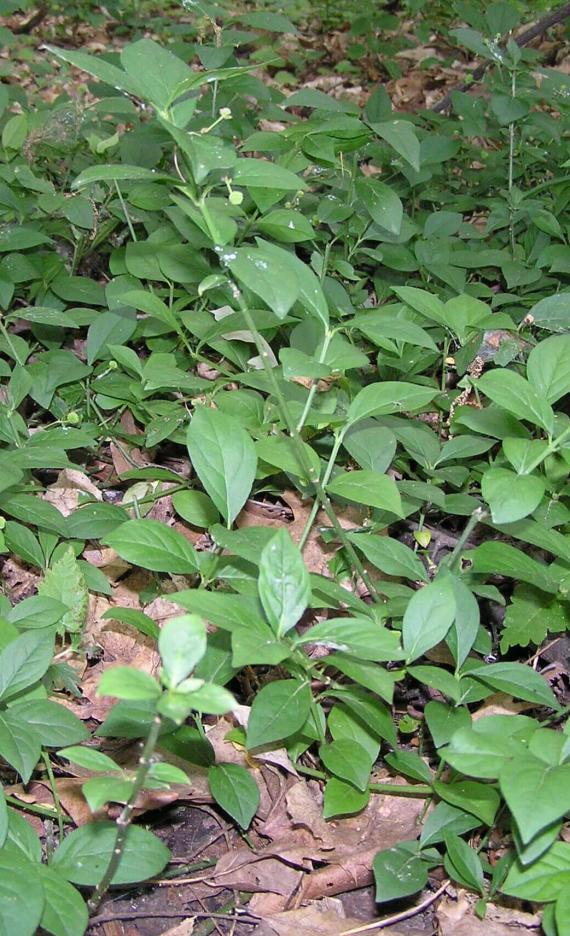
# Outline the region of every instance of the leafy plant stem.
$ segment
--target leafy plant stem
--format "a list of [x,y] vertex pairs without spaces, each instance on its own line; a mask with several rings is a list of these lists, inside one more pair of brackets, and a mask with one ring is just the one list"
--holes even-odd
[[[514,218],[514,210],[512,200],[512,195],[514,184],[515,143],[515,123],[514,121],[509,124],[509,146],[508,169],[509,214],[509,229],[511,246],[511,250],[514,256],[515,249]],[[514,68],[511,75],[511,96],[515,101],[517,88],[516,83],[516,71]]]
[[[341,446],[344,432],[336,434],[330,457],[325,470],[322,481],[323,487],[326,487],[333,469],[340,446]],[[314,501],[312,508],[299,541],[299,548],[303,550],[317,515],[319,508],[319,501]]]
[[[314,380],[312,384],[301,416],[297,425],[297,432],[301,432],[310,411],[314,397],[316,393],[318,380]],[[333,330],[327,329],[324,338],[318,360],[318,364],[323,364],[332,338],[334,334]]]
[[137,798],[142,789],[151,764],[151,760],[159,736],[162,720],[159,714],[154,717],[141,755],[139,759],[137,771],[133,783],[131,793],[116,822],[117,832],[112,856],[108,866],[101,880],[95,889],[88,903],[90,913],[96,911],[111,883],[120,863],[126,843],[127,834]]
[[452,552],[445,561],[445,565],[453,571],[457,569],[461,558],[462,551],[471,534],[478,524],[486,519],[488,515],[487,511],[481,507],[477,507],[474,511],[467,523]]
[[562,443],[566,441],[570,436],[570,426],[555,439],[551,440],[547,447],[526,469],[525,474],[530,474],[550,455],[558,451]]
[[240,292],[236,286],[236,296],[248,328],[253,336],[266,374],[276,399],[281,415],[296,448],[299,461],[315,489],[317,498],[324,510],[338,538],[345,549],[353,567],[375,602],[380,600],[377,590],[366,572],[335,513],[330,500],[320,480],[316,471],[307,458],[302,439],[291,417],[287,404],[268,357],[268,352],[263,343],[247,304],[242,300]]
[[57,819],[60,837],[60,841],[63,840],[64,832],[64,826],[62,809],[56,782],[51,762],[49,755],[46,751],[42,751],[42,758],[48,778],[51,792],[53,797]]
[[137,236],[134,227],[124,200],[117,181],[116,180],[114,184],[122,208],[129,231],[131,237],[133,242],[137,242]]
[[[7,803],[12,806],[21,810],[50,819],[59,819],[59,815],[55,810],[48,807],[24,802],[13,796],[6,794],[5,797]],[[72,824],[73,820],[61,814],[61,819],[64,824]]]
[[[418,797],[424,798],[432,795],[432,790],[430,786],[426,784],[409,784],[371,783],[368,787],[370,792],[388,795],[394,795]],[[306,767],[297,763],[295,767],[298,772],[304,775],[317,779],[326,780],[328,776],[324,772],[314,768]]]

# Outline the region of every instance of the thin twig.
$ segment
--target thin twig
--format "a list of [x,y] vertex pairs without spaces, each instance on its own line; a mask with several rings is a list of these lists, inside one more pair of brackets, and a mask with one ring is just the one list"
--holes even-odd
[[[543,35],[548,29],[562,22],[570,16],[570,1],[557,10],[553,11],[542,18],[514,39],[519,48],[526,46],[536,38]],[[490,62],[483,62],[472,73],[471,81],[462,84],[453,89],[440,101],[431,108],[432,112],[440,113],[448,111],[451,105],[453,93],[469,91],[474,85],[484,77]]]
[[260,917],[248,911],[244,911],[234,914],[210,912],[196,912],[188,910],[170,911],[166,910],[154,911],[150,910],[136,911],[126,909],[111,913],[103,913],[91,918],[90,927],[120,920],[162,918],[210,919],[233,920],[237,919],[242,922],[252,925],[258,923]]
[[127,835],[135,807],[136,800],[144,785],[151,763],[151,759],[159,736],[162,720],[160,715],[156,714],[151,725],[143,750],[138,762],[137,770],[129,797],[116,821],[117,833],[111,857],[106,870],[88,902],[88,908],[91,913],[98,908],[102,899],[112,882],[114,876],[120,864],[126,843]]
[[342,931],[338,936],[354,936],[358,934],[388,927],[413,917],[430,907],[439,897],[443,895],[450,883],[447,879],[436,891],[419,904],[409,909],[372,923]]

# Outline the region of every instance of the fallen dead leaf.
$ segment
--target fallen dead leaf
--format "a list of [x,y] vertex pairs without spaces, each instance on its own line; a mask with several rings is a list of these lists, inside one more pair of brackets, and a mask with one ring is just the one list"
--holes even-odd
[[492,904],[487,904],[487,912],[484,920],[479,919],[474,913],[474,900],[463,891],[459,891],[457,899],[446,898],[438,905],[437,914],[441,936],[514,936],[526,934],[541,930],[540,914],[530,914],[514,909],[502,907]]
[[305,901],[338,894],[370,884],[372,880],[372,861],[377,851],[418,836],[417,819],[422,808],[422,802],[393,796],[374,795],[365,810],[357,816],[326,822],[320,817],[320,789],[317,784],[300,783],[292,785],[265,823],[256,827],[260,835],[272,839],[271,844],[256,852],[242,848],[221,858],[211,882],[215,885],[223,885],[251,892],[265,891],[282,895],[298,906]]

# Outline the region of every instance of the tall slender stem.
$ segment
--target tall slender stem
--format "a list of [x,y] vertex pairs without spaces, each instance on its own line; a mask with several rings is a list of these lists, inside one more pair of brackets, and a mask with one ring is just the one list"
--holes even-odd
[[[317,388],[317,380],[314,380],[312,384],[301,416],[297,426],[297,432],[301,432],[310,411]],[[328,329],[326,330],[318,360],[318,364],[323,364],[334,333],[334,331]]]
[[360,578],[369,593],[376,602],[380,600],[377,589],[364,568],[355,550],[336,516],[331,502],[319,478],[318,471],[308,458],[305,449],[303,441],[292,419],[283,393],[270,362],[267,348],[263,343],[247,304],[243,301],[240,290],[236,285],[234,293],[247,325],[253,336],[266,374],[280,411],[281,416],[296,449],[299,462],[310,481],[314,486],[317,498],[325,512],[337,536],[348,555],[352,566]]
[[445,560],[445,564],[453,571],[457,566],[461,558],[461,554],[463,549],[475,527],[488,516],[488,512],[483,507],[478,507],[473,512],[449,557]]
[[[335,436],[335,440],[331,452],[322,480],[322,484],[325,489],[329,481],[344,434],[341,432]],[[315,500],[299,541],[299,548],[303,550],[319,510],[319,501]]]
[[91,913],[97,910],[104,895],[111,884],[120,863],[126,843],[126,839],[136,800],[144,785],[151,763],[151,759],[158,739],[162,721],[160,715],[156,714],[152,722],[138,765],[130,796],[116,821],[117,831],[113,852],[108,866],[101,880],[95,889],[88,903],[88,908]]

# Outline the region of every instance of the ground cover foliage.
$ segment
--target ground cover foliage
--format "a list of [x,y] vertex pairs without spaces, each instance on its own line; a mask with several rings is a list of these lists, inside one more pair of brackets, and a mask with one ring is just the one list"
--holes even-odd
[[[0,928],[7,933],[81,936],[110,886],[128,885],[161,875],[171,855],[163,840],[132,815],[198,788],[242,830],[245,854],[263,815],[261,768],[270,759],[297,788],[306,776],[321,795],[320,835],[385,800],[409,806],[412,823],[404,837],[369,850],[380,914],[444,880],[474,896],[473,928],[492,905],[540,909],[547,936],[570,933],[570,750],[565,632],[569,623],[570,318],[569,131],[570,77],[513,39],[527,10],[501,2],[427,11],[418,3],[355,16],[344,74],[357,74],[363,44],[397,77],[392,51],[413,46],[401,23],[421,39],[439,29],[453,57],[486,62],[485,92],[452,91],[450,112],[396,113],[382,83],[360,102],[306,85],[284,94],[289,78],[309,60],[292,40],[303,11],[276,12],[271,5],[235,11],[196,2],[160,21],[159,36],[142,35],[136,9],[122,16],[126,39],[99,56],[57,41],[36,52],[32,93],[7,80],[0,85],[2,147],[0,169],[0,501],[4,588],[0,601],[0,882]],[[295,889],[308,899],[346,890],[318,891],[313,867],[332,861],[303,842],[287,859],[296,870]],[[80,103],[64,91],[48,104],[40,92],[50,74],[84,84]],[[70,782],[76,783],[83,817],[65,807]],[[135,742],[125,763],[112,740]],[[29,815],[53,821],[49,839]],[[339,10],[324,4],[320,19],[332,23]]]

